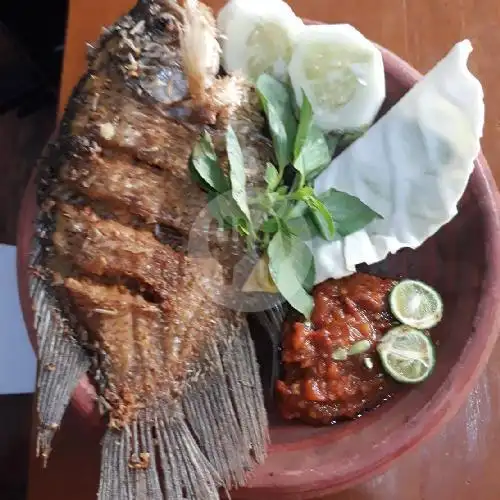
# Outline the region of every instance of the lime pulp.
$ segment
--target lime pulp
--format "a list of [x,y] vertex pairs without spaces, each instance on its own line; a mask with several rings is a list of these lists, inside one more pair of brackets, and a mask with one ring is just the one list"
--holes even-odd
[[390,295],[389,300],[391,311],[395,318],[404,324],[416,329],[425,330],[434,327],[441,321],[443,313],[443,302],[438,292],[428,285],[420,281],[412,280],[403,280],[394,287]]
[[435,350],[431,340],[425,333],[420,330],[405,325],[401,325],[389,330],[377,346],[377,350],[384,368],[387,373],[398,382],[414,384],[421,382],[426,379],[432,372],[435,365]]

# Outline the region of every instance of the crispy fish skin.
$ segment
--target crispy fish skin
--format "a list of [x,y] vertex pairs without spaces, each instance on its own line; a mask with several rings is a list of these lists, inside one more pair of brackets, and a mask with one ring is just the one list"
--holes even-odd
[[[212,78],[212,87],[191,91],[193,76],[186,77],[182,67],[181,41],[183,32],[182,11],[161,3],[150,2],[144,7],[149,16],[137,22],[126,18],[104,37],[90,65],[90,72],[69,104],[63,132],[56,147],[63,158],[45,202],[51,205],[55,230],[51,239],[53,253],[71,261],[78,274],[91,280],[97,277],[120,280],[125,276],[164,301],[181,292],[189,259],[157,241],[148,229],[126,226],[116,221],[100,219],[91,208],[96,204],[106,207],[111,217],[123,211],[139,216],[147,224],[160,223],[187,237],[195,220],[206,206],[206,195],[193,180],[188,168],[190,154],[201,130],[207,130],[213,135],[219,151],[227,124],[235,125],[251,167],[246,169],[250,184],[263,180],[264,158],[270,159],[269,141],[261,133],[264,120],[259,110],[253,88],[239,77]],[[66,188],[85,197],[85,206],[73,207],[58,194]],[[156,87],[151,82],[170,71],[171,79]],[[90,337],[102,338],[99,327],[94,324]],[[204,287],[208,297],[217,293],[213,284]],[[219,104],[226,89],[228,105]],[[201,327],[198,338],[206,336]],[[202,266],[213,265],[203,261]]]
[[130,162],[130,158],[123,156],[117,156],[111,159],[97,158],[92,161],[65,165],[61,171],[61,180],[77,193],[105,204],[114,212],[125,211],[140,217],[147,223],[158,223],[173,227],[181,231],[183,235],[188,235],[193,221],[206,206],[206,196],[199,196],[199,187],[192,183],[187,184],[184,179],[167,170],[160,172],[147,168],[143,168]]
[[[254,88],[239,76],[219,76],[214,20],[210,10],[196,0],[187,0],[182,7],[172,0],[143,0],[126,16],[105,31],[91,57],[87,74],[81,79],[68,104],[58,137],[48,148],[38,171],[38,199],[40,207],[35,242],[40,249],[34,262],[44,273],[43,299],[54,301],[58,320],[70,327],[71,347],[91,357],[97,394],[109,415],[110,429],[133,436],[135,445],[157,431],[163,470],[171,469],[163,488],[173,499],[187,491],[187,498],[216,499],[218,486],[241,485],[253,461],[261,461],[265,455],[267,424],[256,360],[243,314],[223,308],[214,300],[225,283],[225,264],[209,256],[195,257],[186,254],[187,238],[194,222],[206,205],[206,195],[192,179],[188,166],[191,150],[203,130],[211,134],[222,161],[222,168],[228,169],[223,140],[228,124],[234,128],[243,148],[249,185],[263,184],[265,164],[273,158],[270,141],[263,134],[264,123]],[[129,461],[128,444],[112,452],[117,440],[105,439],[99,499],[137,498],[141,471],[145,469],[148,498],[163,498],[154,464],[154,450],[148,451],[148,466],[143,468],[135,458],[129,465],[137,474],[107,462],[117,459]],[[157,238],[152,228],[159,224],[174,238],[180,236],[180,249]],[[224,423],[205,429],[204,415],[224,415]],[[35,303],[41,302],[41,285],[35,280],[33,296]],[[40,388],[39,399],[53,393],[50,383]],[[48,456],[51,435],[44,435],[41,447]],[[195,401],[184,416],[187,393]],[[190,429],[204,429],[193,437]],[[168,450],[172,445],[185,453]],[[175,445],[180,438],[186,448]],[[200,53],[200,40],[206,42]],[[208,279],[206,269],[213,269]]]
[[57,254],[71,260],[79,271],[91,275],[120,278],[125,276],[151,289],[162,299],[166,299],[174,290],[182,273],[181,268],[183,257],[169,247],[160,243],[148,232],[125,226],[113,220],[102,220],[87,207],[83,209],[64,205],[58,205],[60,210],[57,215],[56,230],[53,237],[54,248]]

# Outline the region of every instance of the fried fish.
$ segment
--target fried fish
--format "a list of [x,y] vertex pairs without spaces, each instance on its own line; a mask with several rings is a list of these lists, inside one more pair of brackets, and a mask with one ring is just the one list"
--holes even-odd
[[[272,150],[254,88],[241,77],[222,74],[219,69],[219,49],[214,19],[210,9],[196,0],[140,0],[135,8],[106,30],[89,55],[89,67],[72,94],[58,133],[39,162],[37,182],[39,211],[33,243],[31,289],[38,338],[40,369],[38,384],[38,454],[48,459],[52,440],[78,381],[88,372],[96,388],[97,402],[109,422],[102,446],[101,478],[98,499],[218,499],[220,490],[244,485],[248,471],[265,459],[268,436],[267,418],[254,348],[244,313],[220,305],[216,298],[227,279],[227,261],[188,254],[187,244],[194,222],[206,206],[206,195],[190,175],[189,158],[201,133],[209,133],[226,169],[224,138],[229,125],[235,130],[244,153],[247,182],[255,187],[263,182],[266,161],[272,160]],[[233,246],[219,242],[219,255],[235,252]],[[203,270],[212,265],[209,277]]]

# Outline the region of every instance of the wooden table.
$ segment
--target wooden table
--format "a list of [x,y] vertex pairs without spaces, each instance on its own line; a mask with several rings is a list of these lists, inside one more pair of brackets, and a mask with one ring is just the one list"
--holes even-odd
[[[333,2],[329,0],[289,0],[298,15],[323,21],[351,23],[373,40],[397,53],[424,73],[460,39],[470,38],[475,48],[470,66],[483,82],[486,91],[487,121],[483,146],[498,183],[500,179],[500,142],[497,137],[500,121],[500,94],[497,90],[500,74],[498,55],[500,51],[500,3],[494,0],[356,0]],[[481,500],[497,500],[500,496],[500,474],[497,469],[500,458],[500,345],[498,345],[485,372],[459,413],[442,431],[415,451],[399,460],[388,472],[353,489],[334,496],[328,500],[468,500],[473,496]],[[69,418],[55,443],[55,451],[48,469],[41,473],[39,462],[32,461],[30,475],[30,499],[75,500],[89,500],[95,497],[95,485],[87,478],[95,472],[98,451],[97,438],[85,431],[85,427],[75,419]],[[70,90],[84,69],[84,43],[97,37],[101,26],[112,21],[133,4],[135,0],[70,0],[66,52],[61,95],[61,107],[65,102]],[[207,2],[218,9],[224,0],[214,0]]]

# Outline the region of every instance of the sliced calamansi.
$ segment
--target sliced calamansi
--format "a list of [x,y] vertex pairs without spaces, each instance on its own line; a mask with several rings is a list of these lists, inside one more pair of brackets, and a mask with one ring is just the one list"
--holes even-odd
[[288,4],[282,0],[230,0],[220,12],[217,21],[218,28],[222,38],[221,42],[222,50],[222,64],[225,70],[229,73],[239,70],[255,82],[262,73],[267,73],[285,82],[288,78],[288,65],[291,58],[295,40],[304,27],[303,22],[294,13]]
[[409,326],[422,330],[431,328],[438,324],[441,320],[443,315],[443,302],[438,292],[428,285],[420,281],[406,279],[400,282],[393,288],[390,294],[389,300],[391,311],[397,320]]
[[393,378],[399,382],[406,383],[419,383],[426,379],[431,373],[435,365],[435,351],[432,342],[428,336],[423,332],[405,325],[401,325],[392,329],[384,335],[383,339],[377,346],[377,350],[380,356],[385,371]]
[[366,127],[372,123],[385,98],[385,76],[381,51],[352,26],[345,24],[305,26],[296,42],[289,68],[289,73],[298,104],[301,105],[304,91],[311,103],[316,124],[325,131],[350,130]]

